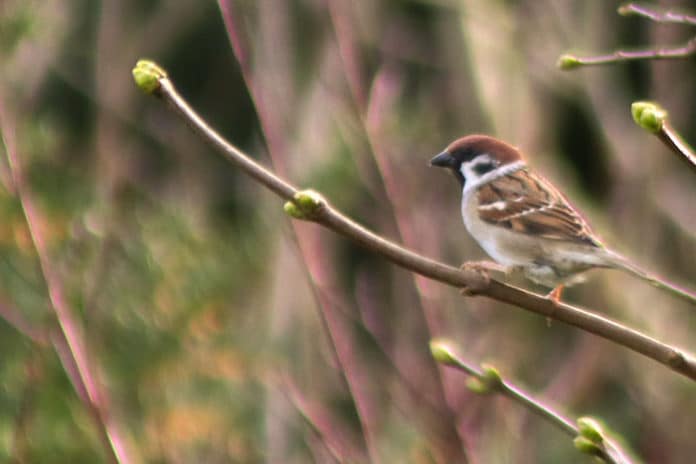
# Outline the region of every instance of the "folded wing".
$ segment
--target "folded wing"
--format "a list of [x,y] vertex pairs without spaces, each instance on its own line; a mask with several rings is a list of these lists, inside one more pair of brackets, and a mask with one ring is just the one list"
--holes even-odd
[[483,185],[477,191],[479,202],[478,213],[483,221],[521,233],[548,239],[575,242],[601,247],[601,243],[596,239],[585,220],[551,184],[540,176],[532,173],[524,168]]

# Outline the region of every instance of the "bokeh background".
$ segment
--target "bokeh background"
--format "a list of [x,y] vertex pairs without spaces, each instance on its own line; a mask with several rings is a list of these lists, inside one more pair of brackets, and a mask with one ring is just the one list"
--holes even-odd
[[[694,383],[633,352],[583,332],[494,301],[461,298],[455,289],[417,278],[316,225],[291,222],[283,213],[281,201],[230,165],[191,132],[171,110],[136,90],[129,72],[139,57],[151,57],[164,66],[183,95],[227,138],[297,185],[321,190],[337,207],[367,226],[422,253],[455,265],[484,256],[460,223],[458,185],[447,173],[426,167],[429,159],[457,136],[477,132],[491,133],[522,148],[533,166],[557,183],[583,211],[605,241],[647,268],[688,286],[696,287],[696,178],[664,146],[632,124],[630,103],[653,98],[669,109],[674,126],[696,143],[694,60],[635,63],[562,72],[555,65],[561,52],[596,54],[622,47],[683,43],[696,30],[616,15],[617,2],[601,0],[220,0],[1,0],[0,5],[0,117],[3,140],[0,181],[0,461],[16,463],[93,463],[110,461],[92,415],[78,396],[46,333],[56,330],[56,319],[6,155],[14,154],[46,243],[48,265],[81,329],[77,331],[100,393],[97,403],[118,434],[130,462],[171,463],[339,462],[488,463],[592,462],[575,450],[569,437],[507,399],[468,392],[463,374],[436,367],[429,355],[428,340],[439,335],[453,339],[470,362],[492,361],[506,377],[573,417],[590,414],[603,418],[645,462],[690,463],[696,453],[696,388]],[[659,339],[694,351],[694,309],[635,279],[613,271],[595,271],[586,284],[567,291],[565,299],[610,316]],[[686,8],[686,1],[658,3]]]

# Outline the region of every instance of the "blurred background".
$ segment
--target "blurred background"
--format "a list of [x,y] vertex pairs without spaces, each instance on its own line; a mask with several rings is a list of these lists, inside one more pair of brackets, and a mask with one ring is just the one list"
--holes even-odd
[[[339,462],[488,463],[592,462],[573,448],[571,438],[504,397],[471,394],[461,373],[437,367],[428,355],[430,338],[451,337],[469,362],[491,361],[510,379],[572,417],[589,414],[603,418],[645,462],[689,463],[696,452],[696,385],[663,366],[593,335],[491,300],[460,297],[455,289],[415,277],[316,225],[291,222],[282,212],[282,202],[222,159],[164,105],[138,91],[129,73],[139,57],[150,57],[160,63],[189,102],[228,139],[297,185],[321,190],[338,208],[381,234],[452,265],[486,258],[460,223],[458,184],[445,171],[427,168],[427,160],[460,135],[485,131],[522,148],[533,166],[555,182],[584,211],[600,237],[644,267],[689,287],[696,288],[696,179],[670,151],[631,122],[630,102],[654,98],[669,110],[674,126],[696,143],[694,60],[633,63],[562,72],[555,65],[561,53],[598,54],[620,48],[684,43],[696,30],[616,15],[619,2],[558,0],[138,0],[1,0],[0,5],[0,118],[3,141],[0,181],[0,463],[91,463],[112,461],[98,424],[106,423],[126,462],[173,463]],[[658,339],[694,351],[694,310],[640,281],[616,272],[595,270],[586,284],[567,290],[564,299],[605,314]],[[62,304],[76,319],[75,335],[94,381],[95,408],[86,407],[61,344],[44,274],[62,293]],[[42,272],[31,234],[46,245]],[[32,208],[33,232],[25,219],[27,200]],[[686,7],[687,1],[654,4]]]

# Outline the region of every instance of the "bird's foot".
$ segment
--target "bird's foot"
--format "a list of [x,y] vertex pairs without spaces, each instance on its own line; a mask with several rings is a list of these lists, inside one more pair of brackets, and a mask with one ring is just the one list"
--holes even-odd
[[[546,295],[546,298],[551,301],[554,307],[560,306],[562,293],[564,289],[564,285],[558,285]],[[548,328],[549,326],[550,328],[552,319],[549,317],[546,318]]]
[[461,270],[475,273],[474,281],[477,283],[461,288],[461,293],[466,296],[474,296],[479,294],[481,289],[489,284],[490,280],[490,272],[499,272],[506,273],[510,270],[505,266],[489,261],[471,261],[463,263],[460,267]]
[[546,295],[546,298],[550,300],[556,306],[560,304],[561,300],[562,293],[564,289],[564,285],[558,285],[550,292]]
[[512,268],[492,261],[487,261],[483,260],[481,261],[468,261],[464,263],[460,266],[460,269],[467,269],[479,271],[492,272],[498,272],[502,273],[507,274],[511,272]]

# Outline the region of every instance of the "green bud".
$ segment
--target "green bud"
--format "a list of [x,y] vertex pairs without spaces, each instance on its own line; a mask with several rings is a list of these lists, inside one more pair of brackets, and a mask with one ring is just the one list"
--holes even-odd
[[311,220],[318,213],[320,209],[326,205],[326,201],[321,194],[313,190],[308,189],[296,193],[293,200],[285,203],[284,208],[285,212],[294,218],[304,220]]
[[298,219],[304,219],[304,217],[301,211],[297,206],[296,204],[291,201],[289,201],[285,203],[283,208],[286,213],[292,217]]
[[599,421],[591,417],[583,416],[585,417],[580,417],[577,421],[577,425],[579,430],[580,436],[584,437],[590,440],[594,443],[600,445],[604,442],[604,433],[603,428]]
[[634,121],[641,127],[649,132],[656,133],[662,129],[663,124],[669,113],[654,102],[640,101],[638,102],[634,102],[631,106],[631,110]]
[[620,5],[617,10],[617,13],[622,16],[628,16],[632,14],[633,14],[633,10],[631,9],[630,4],[623,4],[625,5]]
[[148,94],[151,94],[158,90],[160,86],[160,80],[166,78],[167,76],[166,72],[154,62],[149,60],[141,59],[137,63],[132,72],[136,85],[143,91]]
[[458,364],[456,356],[450,342],[445,339],[432,339],[429,345],[432,357],[440,364],[452,366]]
[[570,54],[565,54],[560,56],[557,62],[557,66],[562,70],[569,70],[574,69],[581,66],[582,62],[575,56]]
[[482,381],[488,385],[489,389],[493,390],[499,388],[503,382],[500,374],[497,368],[489,364],[482,363],[481,366],[483,373],[481,377]]
[[488,394],[492,392],[492,391],[488,384],[479,378],[480,377],[472,376],[467,379],[466,384],[467,388],[474,393],[479,394]]
[[295,200],[299,207],[305,211],[309,213],[313,213],[325,204],[326,202],[322,195],[315,191],[310,189],[300,191],[295,194]]
[[575,448],[584,453],[596,456],[602,454],[603,449],[599,445],[595,443],[591,440],[583,436],[577,436],[573,441]]

